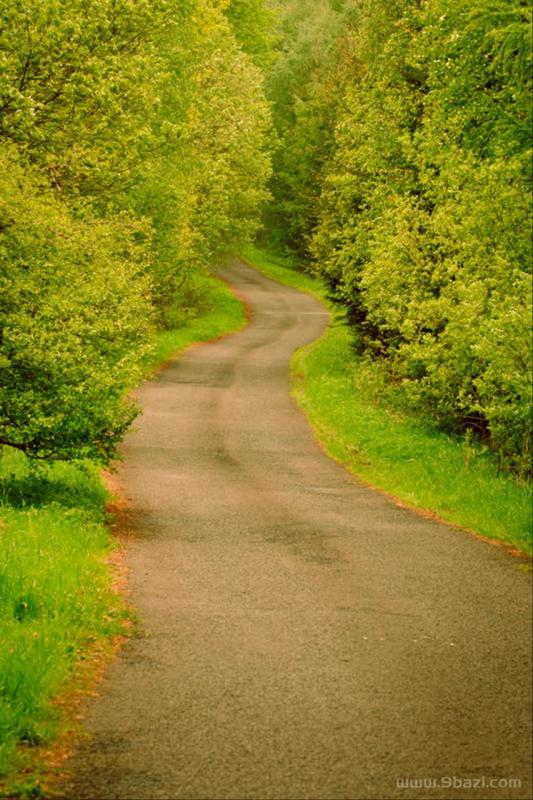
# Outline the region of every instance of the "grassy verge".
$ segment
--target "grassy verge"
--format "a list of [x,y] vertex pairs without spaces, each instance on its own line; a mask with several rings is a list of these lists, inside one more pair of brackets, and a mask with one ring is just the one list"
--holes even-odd
[[187,308],[175,308],[173,317],[177,327],[161,331],[157,334],[155,347],[147,360],[147,373],[193,343],[210,341],[222,335],[238,330],[244,324],[245,318],[242,305],[223,282],[208,276],[199,276],[194,280],[193,295]]
[[[80,674],[81,660],[108,648],[117,634],[124,633],[124,622],[130,616],[123,600],[113,589],[113,572],[108,561],[115,544],[107,523],[106,506],[109,495],[95,466],[90,464],[83,467],[58,463],[33,467],[23,455],[6,449],[0,456],[0,796],[46,796],[46,768],[35,757],[36,745],[52,741],[61,734],[68,722],[56,699],[71,685],[73,675]],[[204,275],[195,281],[190,305],[174,309],[175,329],[160,332],[146,368],[148,372],[193,342],[206,341],[240,328],[244,322],[243,306],[222,282]]]
[[320,280],[305,273],[297,272],[295,263],[288,257],[272,254],[251,245],[243,249],[242,256],[247,262],[261,271],[269,277],[304,292],[311,294],[320,300],[334,313],[334,308],[327,298],[327,290]]
[[[32,746],[48,741],[59,733],[62,725],[62,715],[58,706],[51,701],[68,683],[82,650],[98,640],[107,640],[124,630],[123,624],[128,615],[124,602],[113,590],[108,559],[112,545],[105,517],[107,493],[95,468],[90,464],[83,468],[60,464],[32,467],[21,453],[5,452],[0,460],[1,493],[0,544],[0,781],[11,773],[11,780],[4,783],[3,790],[18,794],[39,794],[39,776],[31,773]],[[24,779],[13,777],[16,770],[30,769]]]
[[[325,335],[318,341],[296,353],[293,360],[293,392],[328,453],[343,463],[357,475],[408,504],[433,513],[447,521],[472,530],[488,538],[498,540],[531,555],[531,519],[532,497],[531,486],[520,483],[510,476],[498,474],[497,467],[485,449],[435,430],[429,421],[398,410],[388,403],[386,390],[378,372],[365,362],[356,360],[350,347],[350,335],[342,320],[334,316]],[[313,294],[323,301],[327,298],[324,287],[311,277],[295,272],[288,260],[271,256],[254,248],[247,248],[243,254],[247,261],[270,277]]]

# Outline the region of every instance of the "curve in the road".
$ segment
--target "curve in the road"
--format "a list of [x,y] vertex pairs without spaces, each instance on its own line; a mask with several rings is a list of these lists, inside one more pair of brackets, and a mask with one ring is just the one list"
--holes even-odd
[[531,798],[530,754],[530,698],[531,643],[529,578],[506,553],[451,528],[399,508],[381,494],[361,485],[322,452],[289,395],[288,363],[294,349],[319,336],[327,321],[326,312],[313,298],[273,282],[238,261],[222,272],[253,310],[251,322],[242,332],[185,353],[140,391],[144,414],[127,439],[122,477],[132,502],[130,521],[135,533],[128,555],[133,603],[140,613],[146,636],[128,641],[88,708],[87,727],[93,738],[81,746],[70,764],[74,776],[65,794],[77,800],[240,799],[258,800],[411,798]]

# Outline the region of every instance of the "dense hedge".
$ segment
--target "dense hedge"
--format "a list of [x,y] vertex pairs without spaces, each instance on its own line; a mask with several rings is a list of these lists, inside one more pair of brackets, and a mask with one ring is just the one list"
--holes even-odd
[[[275,214],[282,219],[286,209],[295,214],[291,229],[316,270],[326,278],[333,294],[347,308],[360,349],[381,362],[404,401],[427,412],[448,429],[476,431],[488,440],[501,461],[523,474],[529,470],[531,451],[531,6],[519,0],[492,0],[481,3],[426,0],[422,2],[367,0],[361,3],[321,3],[322,25],[308,15],[306,40],[328,42],[318,51],[310,46],[299,60],[299,83],[294,83],[279,125],[287,147],[278,156]],[[277,68],[279,74],[302,50],[302,29],[290,24],[303,1],[289,9],[285,52]],[[287,99],[286,85],[274,74],[271,92]],[[308,150],[311,116],[314,148]]]

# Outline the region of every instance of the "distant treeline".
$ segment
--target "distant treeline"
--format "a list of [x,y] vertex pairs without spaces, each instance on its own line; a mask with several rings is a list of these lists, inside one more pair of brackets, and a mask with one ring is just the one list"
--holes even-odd
[[282,20],[282,51],[269,74],[269,87],[280,144],[275,156],[274,197],[267,219],[280,244],[291,247],[326,280],[334,297],[346,308],[359,350],[382,365],[402,402],[425,412],[448,430],[478,432],[506,465],[524,475],[531,464],[531,123],[532,34],[530,0],[279,0],[276,5]]
[[154,326],[170,324],[175,303],[193,303],[194,275],[254,236],[270,170],[271,125],[261,69],[271,60],[270,19],[259,0],[68,0],[3,0],[0,15],[0,444],[13,446],[36,458],[109,458],[136,411],[126,396],[139,377]]

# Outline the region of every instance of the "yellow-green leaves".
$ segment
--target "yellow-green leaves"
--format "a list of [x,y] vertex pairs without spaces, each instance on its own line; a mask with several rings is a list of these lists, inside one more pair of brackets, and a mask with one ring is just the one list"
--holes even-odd
[[[293,60],[299,70],[287,88],[285,75],[273,70],[272,78],[278,97],[284,98],[282,127],[287,147],[277,162],[275,220],[282,220],[284,240],[313,255],[316,270],[327,279],[333,295],[346,307],[361,349],[383,359],[384,367],[404,398],[456,432],[474,429],[491,443],[500,460],[520,473],[530,470],[532,419],[530,383],[531,355],[531,9],[522,0],[479,2],[432,0],[422,3],[347,0],[334,5],[341,13],[334,44]],[[289,31],[287,49],[310,29],[309,20],[302,18],[295,34]],[[292,13],[310,11],[309,0],[293,0],[285,5]],[[330,26],[335,13],[325,1],[326,13]],[[319,120],[326,129],[313,134],[313,122]],[[316,30],[311,41],[320,41]]]
[[254,62],[264,60],[269,35],[260,31],[260,20],[269,18],[261,0],[246,7],[214,0],[55,0],[6,0],[0,13],[0,392],[0,440],[38,458],[110,458],[135,412],[126,396],[139,377],[153,319],[165,324],[173,321],[172,307],[194,299],[187,286],[193,275],[255,233],[270,171],[268,107],[262,92],[263,76]]
[[171,308],[179,293],[184,291],[192,271],[209,267],[212,263],[252,237],[258,227],[262,202],[267,197],[266,184],[270,174],[269,139],[270,120],[268,107],[262,91],[262,74],[236,42],[231,26],[219,3],[197,0],[193,14],[183,20],[179,28],[165,33],[159,55],[166,66],[153,119],[153,130],[160,140],[160,157],[145,161],[141,168],[142,180],[131,190],[130,197],[136,211],[152,219],[154,232],[151,270],[156,301],[162,322],[166,324],[172,317]]
[[42,179],[18,158],[13,148],[0,145],[0,193],[5,224],[0,236],[3,246],[0,261],[0,443],[17,447],[33,457],[64,459],[90,457],[104,462],[113,455],[121,435],[135,412],[125,395],[140,377],[139,360],[148,345],[150,330],[150,310],[146,284],[141,275],[143,252],[132,241],[132,224],[107,221],[86,215],[77,220],[67,206],[47,188]]

